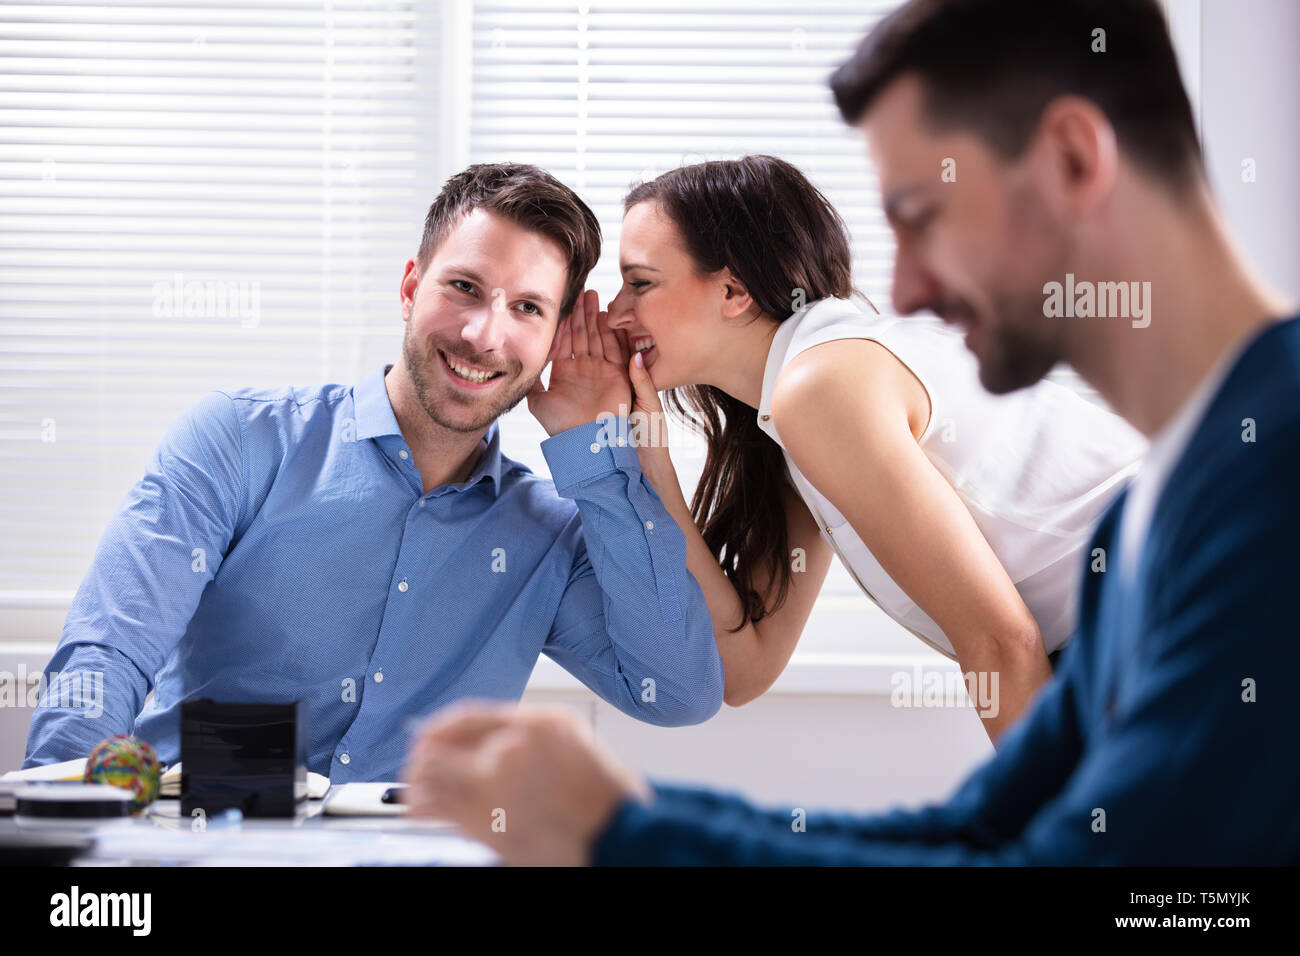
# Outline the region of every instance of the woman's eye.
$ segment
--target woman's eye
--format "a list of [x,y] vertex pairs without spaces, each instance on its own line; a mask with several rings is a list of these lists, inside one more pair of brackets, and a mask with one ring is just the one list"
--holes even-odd
[[520,302],[520,308],[528,310],[528,314],[537,315],[541,314],[540,310],[537,306],[530,302]]
[[650,284],[647,280],[638,280],[627,283],[632,287],[637,289],[641,288]]

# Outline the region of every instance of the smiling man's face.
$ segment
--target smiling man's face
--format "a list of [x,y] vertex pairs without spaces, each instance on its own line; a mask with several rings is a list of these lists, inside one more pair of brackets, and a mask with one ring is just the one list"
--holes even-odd
[[[975,133],[959,129],[937,133],[926,124],[922,84],[915,76],[905,75],[888,85],[861,121],[879,177],[883,204],[898,243],[892,284],[894,308],[900,315],[926,309],[966,331],[966,344],[979,360],[981,383],[996,394],[1031,385],[1043,377],[1062,356],[1064,324],[1044,316],[1044,282],[1063,279],[1069,250],[1069,232],[1053,213],[1040,173],[1043,159],[1032,146],[1011,162],[997,156]],[[956,180],[946,182],[942,175],[947,169]]]
[[402,298],[411,305],[404,336],[403,357],[419,403],[436,424],[457,432],[479,431],[519,403],[536,384],[547,362],[561,317],[559,313],[567,278],[567,261],[559,244],[482,208],[472,210],[447,234],[421,277],[412,261],[402,284]]

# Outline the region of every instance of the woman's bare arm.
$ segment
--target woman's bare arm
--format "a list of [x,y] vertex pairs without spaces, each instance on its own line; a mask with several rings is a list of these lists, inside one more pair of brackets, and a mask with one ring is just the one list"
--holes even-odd
[[[964,673],[987,674],[988,686],[998,688],[993,705],[979,715],[993,741],[1020,716],[1051,673],[1038,626],[962,500],[926,456],[916,440],[929,416],[929,401],[919,381],[892,353],[874,341],[855,339],[824,343],[802,352],[780,373],[772,401],[773,420],[785,446],[802,473],[846,518],[886,572],[923,612],[938,624],[951,643]],[[925,410],[918,422],[918,402]]]
[[[679,480],[666,452],[657,455],[653,449],[640,449],[643,472],[686,536],[686,566],[701,588],[713,620],[715,640],[723,662],[725,681],[724,702],[737,707],[762,695],[786,667],[811,612],[834,555],[820,536],[818,527],[796,490],[785,482],[783,495],[791,562],[793,569],[785,603],[758,622],[746,622],[737,632],[730,631],[742,622],[743,614],[739,596],[696,526],[683,496]],[[754,586],[768,607],[775,595],[774,578],[764,568],[755,573]]]
[[[689,510],[665,443],[637,447],[642,471],[686,537],[686,566],[701,588],[713,621],[715,639],[724,668],[724,703],[737,707],[758,697],[768,689],[787,665],[809,616],[832,559],[831,549],[820,537],[818,526],[795,489],[784,483],[783,500],[790,554],[786,558],[794,562],[786,599],[779,609],[758,622],[745,621],[736,632],[729,630],[741,624],[744,617],[740,598],[704,539]],[[664,410],[648,370],[636,366],[634,359],[626,364],[634,395],[634,411],[662,424]],[[774,578],[765,568],[755,572],[753,586],[769,607],[775,595]],[[622,348],[624,357],[629,357],[624,338],[602,322],[602,334],[610,337],[606,348]],[[667,430],[656,426],[650,434],[663,435]]]

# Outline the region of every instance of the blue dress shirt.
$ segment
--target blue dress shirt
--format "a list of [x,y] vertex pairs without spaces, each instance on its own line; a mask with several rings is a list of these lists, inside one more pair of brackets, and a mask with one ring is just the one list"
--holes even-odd
[[416,718],[462,697],[517,701],[541,652],[547,654],[620,711],[668,727],[701,722],[717,712],[723,695],[723,671],[702,591],[685,567],[685,537],[641,473],[636,449],[606,440],[610,430],[596,421],[557,434],[541,443],[553,483],[501,454],[497,422],[489,428],[480,462],[467,481],[425,491],[383,385],[387,365],[358,385],[210,392],[177,419],[109,525],[69,613],[32,721],[24,767],[82,757],[103,737],[132,732],[151,742],[166,765],[179,760],[179,704],[184,698],[307,702],[310,769],[338,782],[397,778]]

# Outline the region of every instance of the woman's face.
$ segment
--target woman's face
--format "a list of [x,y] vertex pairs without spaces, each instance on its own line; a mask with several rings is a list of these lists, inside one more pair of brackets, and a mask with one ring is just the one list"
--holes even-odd
[[652,369],[656,389],[662,390],[709,381],[704,370],[712,359],[721,325],[721,281],[716,277],[700,276],[674,222],[664,213],[658,202],[647,201],[636,204],[624,216],[620,242],[620,262],[623,284],[617,296],[608,304],[609,326],[625,330],[632,350],[644,349],[643,362]]

